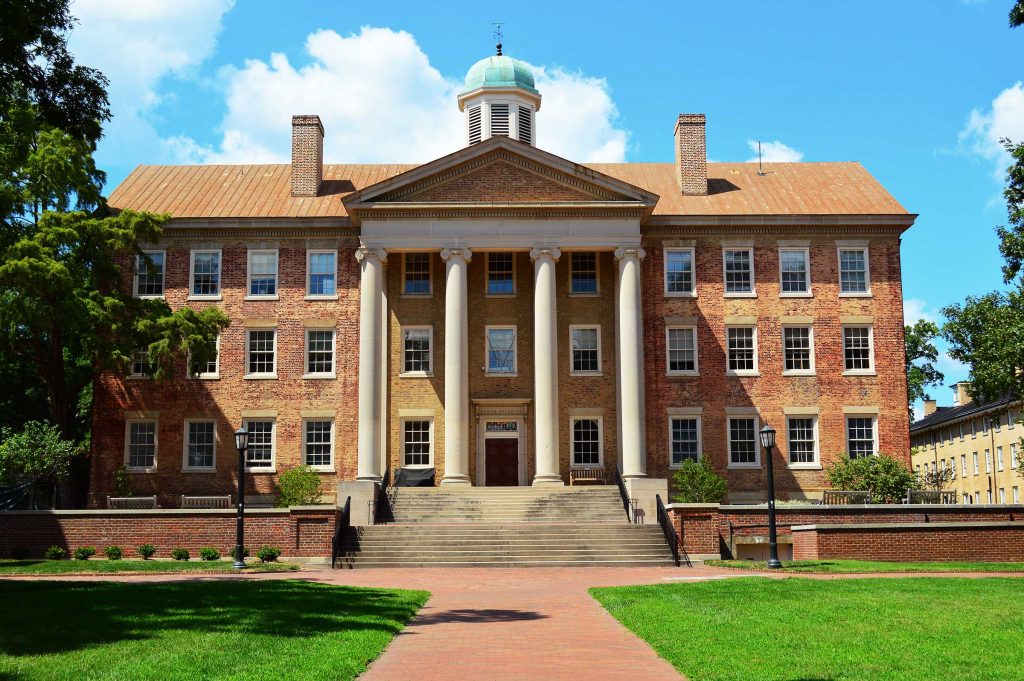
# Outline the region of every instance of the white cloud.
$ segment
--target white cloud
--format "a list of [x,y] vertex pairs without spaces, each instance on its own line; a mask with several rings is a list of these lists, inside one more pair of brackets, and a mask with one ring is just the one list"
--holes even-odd
[[1010,156],[999,141],[1004,138],[1008,138],[1018,143],[1024,142],[1024,85],[1019,81],[1012,86],[1003,90],[991,103],[990,109],[984,111],[977,108],[971,111],[964,128],[959,135],[960,149],[994,162],[993,173],[998,182],[1003,182],[1006,169],[1010,164]]
[[937,318],[927,309],[928,305],[926,301],[919,299],[904,299],[904,319],[905,325],[912,325],[919,320],[923,319],[930,322],[937,323]]
[[[272,53],[267,61],[252,58],[239,68],[227,68],[222,74],[227,110],[220,127],[222,138],[214,147],[204,147],[183,136],[166,140],[166,148],[182,161],[212,163],[288,161],[290,144],[290,119],[293,114],[318,113],[325,126],[325,159],[332,162],[425,162],[464,147],[464,121],[455,101],[462,82],[444,77],[432,64],[410,33],[385,28],[363,27],[358,33],[344,36],[330,29],[309,34],[305,47],[311,61],[296,68],[284,54]],[[605,80],[557,69],[536,68],[536,78],[544,100],[537,121],[539,147],[581,162],[624,160],[629,134],[617,126],[619,117]]]
[[224,15],[233,5],[233,0],[74,0],[70,11],[80,22],[69,38],[77,62],[101,70],[110,81],[108,92],[114,118],[107,124],[100,154],[126,162],[155,161],[163,147],[151,121],[154,111],[165,95],[160,86],[165,77],[184,77],[213,53]]
[[[762,162],[768,163],[801,162],[805,154],[777,140],[776,141],[760,142]],[[754,140],[748,140],[747,143],[753,154],[753,157],[747,161],[753,163],[758,162],[758,141]]]

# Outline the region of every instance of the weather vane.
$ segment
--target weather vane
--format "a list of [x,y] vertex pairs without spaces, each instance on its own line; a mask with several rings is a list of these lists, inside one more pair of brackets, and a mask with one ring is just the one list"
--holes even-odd
[[492,22],[492,25],[496,28],[493,34],[493,38],[497,41],[497,55],[501,57],[502,51],[502,39],[503,37],[502,26],[504,22]]

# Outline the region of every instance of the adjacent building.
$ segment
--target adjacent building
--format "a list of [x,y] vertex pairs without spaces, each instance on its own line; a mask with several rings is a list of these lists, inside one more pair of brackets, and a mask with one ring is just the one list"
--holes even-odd
[[329,491],[348,480],[376,481],[399,468],[432,468],[438,485],[565,485],[576,470],[629,482],[668,479],[682,462],[704,456],[728,479],[731,501],[765,499],[765,463],[756,432],[767,423],[777,430],[776,487],[781,498],[814,498],[826,485],[822,467],[840,457],[888,453],[909,462],[899,237],[915,220],[859,163],[708,163],[704,114],[682,114],[664,124],[674,163],[578,163],[536,147],[543,100],[527,65],[499,53],[473,65],[457,102],[466,122],[462,149],[422,165],[324,163],[324,128],[317,115],[293,116],[291,164],[140,166],[110,195],[111,207],[170,214],[171,220],[159,242],[140,244],[157,268],[135,267],[134,294],[163,297],[172,306],[219,306],[233,321],[219,339],[219,359],[194,377],[181,364],[173,381],[148,379],[143,355],[122,373],[102,375],[95,390],[92,504],[102,504],[122,466],[138,493],[156,493],[167,507],[181,494],[229,494],[236,478],[231,432],[243,423],[254,435],[248,455],[252,496],[272,495],[277,474],[303,463],[315,468]]

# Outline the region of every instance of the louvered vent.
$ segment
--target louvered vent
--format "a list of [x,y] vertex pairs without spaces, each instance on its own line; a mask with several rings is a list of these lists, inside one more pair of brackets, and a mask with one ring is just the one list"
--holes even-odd
[[531,111],[528,107],[518,106],[518,139],[527,144],[533,145],[532,132],[532,120]]
[[481,106],[478,105],[469,109],[468,114],[468,124],[469,144],[472,145],[480,142],[482,138],[482,115]]
[[495,136],[499,135],[508,136],[510,131],[509,120],[509,106],[506,104],[491,104],[491,126],[490,128],[491,136]]

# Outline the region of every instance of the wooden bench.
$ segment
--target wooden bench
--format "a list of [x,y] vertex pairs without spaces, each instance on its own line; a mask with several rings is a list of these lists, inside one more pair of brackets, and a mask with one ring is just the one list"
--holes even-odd
[[157,504],[157,497],[155,496],[137,497],[107,497],[107,509],[130,510],[137,510],[156,509],[160,507]]
[[181,502],[180,507],[183,509],[227,509],[231,508],[231,498],[229,495],[219,496],[193,496],[181,495]]
[[607,476],[604,468],[589,467],[579,468],[570,469],[570,486],[574,486],[580,484],[607,484]]
[[956,491],[918,490],[908,490],[903,502],[905,504],[926,504],[951,505],[957,503]]
[[852,491],[824,490],[822,504],[827,505],[871,504],[872,494],[870,491]]

